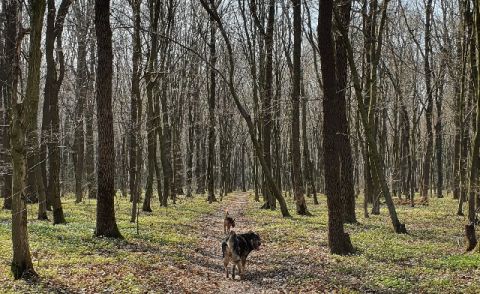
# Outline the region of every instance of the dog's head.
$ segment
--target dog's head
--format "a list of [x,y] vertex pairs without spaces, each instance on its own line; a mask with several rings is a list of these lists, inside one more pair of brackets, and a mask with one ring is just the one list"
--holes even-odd
[[254,250],[260,250],[261,242],[260,236],[256,233],[252,231],[250,231],[249,234],[249,240],[250,244]]

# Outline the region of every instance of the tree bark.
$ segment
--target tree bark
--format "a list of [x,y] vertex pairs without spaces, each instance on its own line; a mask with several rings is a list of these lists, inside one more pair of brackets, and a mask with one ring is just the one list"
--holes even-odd
[[299,106],[301,95],[301,53],[302,31],[301,4],[301,0],[293,0],[293,29],[294,33],[293,55],[292,98],[292,109],[291,144],[292,174],[292,181],[297,214],[302,215],[310,215],[305,201],[304,194],[301,162],[300,139],[300,104]]
[[328,213],[328,243],[331,253],[336,254],[348,254],[353,252],[353,247],[351,243],[349,235],[344,231],[344,207],[342,199],[341,187],[342,181],[340,176],[341,160],[339,145],[341,139],[339,133],[339,126],[337,121],[339,106],[339,100],[337,94],[336,62],[334,50],[334,42],[332,34],[332,24],[333,0],[320,0],[318,27],[319,48],[321,60],[321,67],[324,97],[323,102],[324,121],[323,130],[323,136],[325,171],[325,177],[327,201]]
[[76,4],[74,7],[76,22],[77,36],[77,55],[76,90],[77,104],[75,108],[74,135],[74,153],[75,189],[76,203],[80,203],[83,199],[83,185],[84,171],[85,151],[84,112],[88,91],[88,67],[86,57],[87,59],[87,40],[89,24],[89,19],[87,10],[82,12],[80,5]]
[[432,49],[431,46],[431,21],[433,12],[433,8],[432,6],[433,0],[427,0],[426,9],[425,38],[425,56],[424,65],[425,77],[427,100],[427,105],[425,111],[427,134],[427,142],[422,169],[422,176],[421,195],[424,199],[428,199],[428,194],[430,186],[430,182],[431,164],[433,148],[433,134],[432,123],[433,101],[433,91],[431,83],[432,75],[431,63],[430,57]]
[[[140,32],[141,26],[140,12],[141,0],[131,0],[131,5],[133,16],[133,24],[134,30],[132,38],[133,53],[132,54],[132,69],[131,86],[130,115],[129,151],[129,189],[133,205],[132,204],[131,222],[135,221],[137,214],[136,206],[140,197],[138,186],[140,177],[139,168],[142,164],[136,161],[140,147],[138,137],[141,137],[141,124],[139,106],[141,104],[140,89],[140,78],[141,48]],[[151,212],[150,198],[145,197],[142,209],[144,211]]]
[[[472,162],[470,168],[470,176],[468,204],[468,222],[465,227],[465,231],[468,242],[467,252],[471,250],[477,245],[477,239],[475,233],[475,222],[477,221],[475,216],[476,208],[475,202],[477,199],[479,179],[478,178],[478,171],[480,167],[480,82],[480,71],[478,71],[480,64],[480,6],[477,1],[474,1],[473,11],[472,16],[475,20],[474,25],[472,43],[476,43],[477,47],[472,44],[470,53],[473,56],[477,55],[477,58],[472,57],[471,62],[471,71],[474,93],[471,93],[475,96],[476,108],[475,133],[472,148]],[[468,7],[469,0],[467,3],[467,11],[470,10]]]
[[32,132],[36,132],[37,112],[39,97],[39,90],[41,55],[41,37],[43,25],[43,19],[46,2],[41,0],[30,2],[31,8],[31,16],[30,23],[31,29],[26,96],[20,104],[17,99],[17,90],[21,45],[24,33],[18,22],[21,10],[16,1],[10,1],[6,6],[6,49],[7,57],[11,57],[10,78],[12,83],[8,85],[11,92],[10,96],[13,107],[12,119],[10,131],[11,150],[13,171],[12,190],[12,234],[13,256],[11,267],[12,272],[15,279],[33,277],[37,275],[34,270],[30,252],[27,225],[27,210],[25,194],[26,186],[26,173],[27,158],[26,139]]
[[[336,63],[337,91],[338,107],[339,105],[337,121],[339,125],[339,143],[341,163],[341,168],[342,198],[345,206],[344,213],[344,221],[348,223],[356,223],[355,202],[355,194],[353,172],[353,163],[351,146],[350,141],[350,133],[347,115],[346,90],[348,86],[347,81],[347,52],[344,44],[338,37],[335,41]],[[348,32],[348,28],[350,23],[350,16],[352,0],[340,1],[339,11],[341,22],[335,24],[342,27]]]
[[[207,173],[207,179],[208,201],[210,203],[217,201],[215,195],[215,180],[214,176],[215,162],[215,126],[216,122],[215,117],[216,76],[216,72],[214,68],[217,60],[216,51],[216,31],[214,19],[210,19],[210,42],[209,46],[210,50],[210,66],[213,66],[210,70],[210,79],[208,105],[209,120],[208,133],[208,150]],[[210,5],[215,6],[214,2],[212,0]]]
[[[70,5],[73,0],[63,0],[61,3],[57,13],[54,0],[48,0],[47,21],[47,25],[45,43],[45,49],[47,68],[45,83],[44,95],[49,103],[49,109],[48,113],[49,117],[48,136],[49,142],[47,145],[48,150],[49,166],[48,195],[51,199],[51,203],[53,207],[53,224],[59,224],[66,223],[61,202],[60,196],[60,150],[59,146],[61,141],[59,110],[59,93],[61,85],[63,81],[65,68],[63,51],[62,50],[62,40],[63,24]],[[57,60],[59,64],[58,71],[57,70],[56,62],[54,56],[55,42],[56,40]]]
[[99,134],[98,138],[98,169],[97,173],[98,185],[96,224],[95,235],[100,236],[116,238],[122,238],[117,226],[115,218],[114,202],[115,190],[114,180],[115,160],[112,102],[112,75],[113,69],[112,62],[113,58],[112,45],[112,33],[110,23],[110,0],[95,0],[95,28],[97,43],[96,97],[97,105],[97,125]]

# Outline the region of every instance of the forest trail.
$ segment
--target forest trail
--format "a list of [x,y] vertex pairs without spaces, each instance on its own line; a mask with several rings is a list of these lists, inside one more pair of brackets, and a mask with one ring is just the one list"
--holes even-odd
[[[194,225],[197,234],[201,241],[198,247],[195,251],[193,259],[196,261],[192,266],[193,273],[200,273],[207,278],[207,284],[209,283],[217,288],[218,293],[262,293],[267,292],[266,288],[262,286],[262,278],[256,277],[259,270],[263,268],[265,263],[269,258],[267,250],[253,251],[248,258],[247,265],[246,275],[244,280],[239,280],[238,274],[236,279],[226,278],[223,266],[221,246],[221,243],[225,236],[223,229],[225,210],[228,209],[229,213],[236,221],[236,227],[233,229],[238,233],[242,233],[251,230],[256,231],[255,223],[248,219],[246,212],[248,204],[248,192],[233,192],[225,197],[220,207],[211,214],[203,215]],[[192,279],[200,278],[193,274]],[[231,275],[231,263],[229,271]],[[273,293],[269,289],[267,293]]]
[[[321,264],[312,261],[312,254],[316,255],[317,260],[322,256],[318,246],[300,246],[296,248],[288,248],[284,242],[286,237],[281,234],[273,236],[265,236],[260,233],[262,240],[261,250],[252,252],[248,257],[245,276],[244,280],[239,280],[238,274],[235,280],[231,279],[231,263],[230,266],[230,278],[226,278],[222,260],[221,243],[225,236],[223,230],[223,224],[225,209],[229,209],[229,213],[236,221],[236,226],[234,230],[238,233],[261,230],[261,226],[268,224],[259,222],[247,215],[249,192],[234,192],[225,197],[219,208],[212,213],[203,215],[193,225],[196,234],[201,241],[197,245],[187,269],[190,276],[183,277],[183,283],[179,285],[184,291],[189,292],[189,288],[198,293],[285,293],[296,292],[301,289],[302,293],[317,293],[328,290],[326,283],[321,277],[325,278],[325,270]],[[306,285],[295,284],[295,280],[304,278],[306,276],[317,278]],[[171,292],[177,292],[176,288]]]

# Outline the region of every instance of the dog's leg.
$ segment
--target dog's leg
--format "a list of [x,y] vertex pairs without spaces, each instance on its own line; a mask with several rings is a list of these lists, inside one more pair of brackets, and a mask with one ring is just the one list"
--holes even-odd
[[238,263],[238,268],[239,272],[240,280],[243,280],[244,278],[244,264],[243,260]]
[[232,279],[235,279],[235,264],[233,264],[232,269]]
[[228,266],[230,259],[231,258],[227,255],[229,254],[225,255],[224,260],[224,266],[226,273],[226,278],[230,277],[229,276]]

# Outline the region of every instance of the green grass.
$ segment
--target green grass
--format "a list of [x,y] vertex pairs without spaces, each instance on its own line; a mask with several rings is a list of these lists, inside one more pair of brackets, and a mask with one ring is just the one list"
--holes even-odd
[[[383,204],[380,216],[371,215],[364,219],[362,207],[363,199],[357,199],[357,217],[359,224],[346,225],[346,230],[350,236],[357,253],[350,256],[337,256],[329,254],[327,240],[327,221],[326,198],[322,196],[319,205],[315,206],[311,199],[307,199],[308,207],[313,217],[294,216],[290,219],[281,218],[278,211],[266,211],[257,209],[260,205],[251,201],[249,207],[249,216],[259,224],[259,231],[273,247],[283,248],[309,248],[304,252],[300,250],[287,251],[278,254],[278,257],[300,255],[304,254],[311,264],[315,264],[316,268],[323,269],[317,278],[334,288],[344,284],[344,288],[362,291],[371,290],[382,292],[405,293],[480,293],[480,253],[464,253],[463,227],[466,222],[465,218],[456,215],[457,202],[449,196],[442,199],[431,199],[428,206],[420,206],[413,207],[396,205],[400,220],[405,223],[410,234],[404,235],[394,234],[386,208]],[[292,199],[287,199],[291,213],[296,212]],[[305,276],[303,283],[307,284],[312,280],[312,276]]]
[[35,268],[41,278],[39,283],[31,284],[21,281],[14,281],[10,271],[10,264],[12,256],[11,231],[11,211],[0,210],[0,293],[28,293],[64,291],[69,292],[100,292],[106,289],[118,293],[143,293],[148,286],[148,282],[155,277],[150,277],[147,271],[158,267],[161,271],[167,264],[183,262],[186,252],[193,250],[199,238],[191,233],[190,225],[199,217],[216,209],[219,204],[208,205],[203,196],[187,200],[180,198],[176,205],[170,205],[167,209],[158,207],[158,203],[152,202],[153,213],[140,215],[139,234],[136,225],[129,222],[131,205],[127,199],[117,197],[116,204],[117,223],[125,239],[120,241],[94,237],[96,200],[88,200],[80,204],[75,204],[73,195],[62,199],[67,225],[53,225],[49,222],[36,220],[37,205],[28,205],[29,235],[31,251],[38,253],[39,258],[34,260]]
[[[330,255],[327,242],[327,225],[328,221],[325,196],[320,196],[320,205],[315,206],[309,197],[307,201],[312,217],[296,216],[293,199],[286,198],[293,218],[282,218],[278,210],[274,211],[257,209],[262,205],[250,199],[245,215],[250,221],[249,226],[260,233],[266,250],[251,257],[257,259],[257,265],[252,271],[252,275],[266,275],[267,280],[281,278],[278,285],[292,292],[313,292],[319,289],[335,289],[337,293],[360,293],[372,290],[381,293],[480,293],[480,253],[464,253],[463,229],[466,219],[455,215],[457,203],[449,196],[442,199],[431,198],[428,206],[409,207],[397,205],[397,210],[400,220],[406,224],[409,235],[397,235],[393,231],[386,208],[382,205],[381,215],[364,219],[362,211],[362,199],[357,199],[357,216],[359,224],[345,225],[357,253],[350,256]],[[75,205],[73,195],[62,199],[68,224],[54,226],[49,222],[36,220],[36,205],[29,205],[29,230],[31,251],[38,253],[39,258],[34,258],[35,268],[40,275],[40,282],[32,284],[22,281],[14,281],[10,272],[10,262],[12,253],[10,211],[0,211],[0,293],[98,292],[131,293],[160,292],[164,289],[178,289],[164,277],[170,277],[182,284],[183,279],[197,279],[198,284],[204,283],[203,276],[195,273],[190,276],[182,276],[190,271],[191,257],[196,250],[204,250],[209,253],[210,248],[200,248],[202,233],[202,223],[197,222],[198,218],[212,213],[226,203],[208,204],[203,196],[187,200],[180,198],[177,205],[171,205],[167,209],[158,207],[158,203],[153,203],[154,213],[141,215],[138,235],[135,224],[129,223],[130,205],[129,200],[118,197],[116,203],[117,222],[125,240],[120,241],[93,237],[95,222],[95,201],[89,200]],[[221,261],[207,265],[209,270],[221,273]],[[239,229],[247,229],[244,223],[239,223]]]

